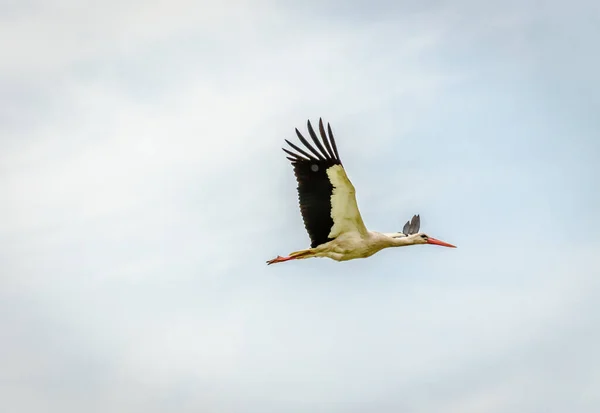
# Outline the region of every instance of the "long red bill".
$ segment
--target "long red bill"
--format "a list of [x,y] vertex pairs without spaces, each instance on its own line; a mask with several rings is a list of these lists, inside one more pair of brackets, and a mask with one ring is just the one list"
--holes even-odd
[[453,248],[457,248],[457,247],[453,245],[440,240],[435,239],[435,238],[430,237],[427,239],[427,243],[430,244],[436,245]]

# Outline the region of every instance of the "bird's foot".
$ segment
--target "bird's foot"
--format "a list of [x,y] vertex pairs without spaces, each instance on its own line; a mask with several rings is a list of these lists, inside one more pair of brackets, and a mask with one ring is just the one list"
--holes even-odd
[[289,256],[285,257],[277,256],[277,257],[266,262],[268,266],[269,265],[276,263],[283,262],[295,259],[297,257],[293,257]]

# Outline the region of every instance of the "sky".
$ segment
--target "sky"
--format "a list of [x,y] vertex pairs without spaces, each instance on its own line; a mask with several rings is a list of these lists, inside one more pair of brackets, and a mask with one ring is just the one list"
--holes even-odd
[[[54,0],[4,1],[0,5],[0,314],[0,408],[6,412],[329,412],[590,413],[600,411],[600,247],[599,135],[600,78],[600,6],[594,1],[310,1],[228,0],[221,2],[170,0],[108,0],[97,4]],[[320,117],[330,123],[367,227],[382,232],[399,231],[412,214],[420,214],[422,231],[459,247],[417,246],[383,251],[368,259],[343,262],[315,259],[265,266],[265,260],[310,246],[298,209],[295,178],[280,146]]]

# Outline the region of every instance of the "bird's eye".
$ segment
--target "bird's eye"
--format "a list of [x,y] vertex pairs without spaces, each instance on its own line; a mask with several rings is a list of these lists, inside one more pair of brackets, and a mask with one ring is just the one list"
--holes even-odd
[[424,234],[422,234],[422,238],[426,240],[428,239],[428,236]]

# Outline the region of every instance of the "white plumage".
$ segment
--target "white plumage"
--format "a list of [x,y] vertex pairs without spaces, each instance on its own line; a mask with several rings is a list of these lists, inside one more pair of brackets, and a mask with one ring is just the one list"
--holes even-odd
[[368,236],[368,231],[362,219],[357,203],[355,193],[355,188],[347,176],[344,169],[341,165],[334,165],[326,170],[328,178],[333,187],[331,197],[331,216],[333,219],[333,226],[329,232],[328,237],[333,239],[345,233],[356,233],[363,237]]
[[402,232],[382,233],[367,230],[362,218],[356,201],[355,188],[349,179],[341,162],[331,128],[328,123],[326,132],[321,118],[319,122],[320,142],[309,120],[307,126],[311,138],[317,149],[311,145],[296,128],[296,133],[305,150],[290,142],[285,140],[294,151],[283,148],[292,163],[298,184],[299,204],[305,226],[311,240],[311,248],[293,252],[285,257],[278,256],[266,262],[268,264],[315,257],[326,257],[340,262],[358,258],[366,258],[385,248],[422,244],[429,244],[450,247],[454,246],[419,232],[420,224],[420,216],[416,215],[404,225]]

